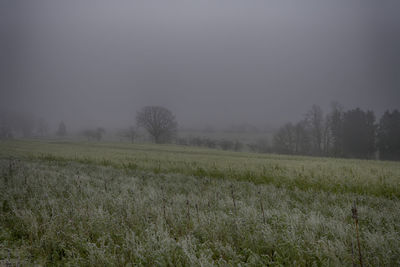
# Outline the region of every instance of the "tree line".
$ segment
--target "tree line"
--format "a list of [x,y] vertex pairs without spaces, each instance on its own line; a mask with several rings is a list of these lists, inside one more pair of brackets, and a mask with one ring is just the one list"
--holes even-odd
[[[49,125],[44,118],[38,118],[30,113],[24,112],[14,112],[6,110],[0,110],[0,140],[5,139],[9,139],[21,137],[25,138],[38,137],[48,137],[54,135],[60,137],[64,137],[68,136],[67,127],[63,120],[58,124],[57,128],[53,133],[50,129]],[[78,134],[90,140],[100,141],[105,132],[104,128],[100,127],[93,129],[85,129]]]
[[[137,128],[144,128],[154,143],[175,143],[180,145],[199,146],[237,151],[245,150],[254,152],[337,157],[395,160],[400,160],[400,112],[396,110],[391,111],[387,110],[377,122],[373,111],[365,111],[358,108],[346,110],[338,103],[333,103],[329,113],[325,114],[319,105],[313,105],[305,115],[303,119],[295,123],[287,123],[280,127],[273,136],[271,146],[266,138],[252,143],[245,143],[224,139],[218,140],[202,137],[192,137],[182,138],[177,136],[178,124],[175,117],[171,111],[161,106],[147,106],[138,111],[136,117],[136,127],[132,126],[118,134],[122,137],[127,138],[133,143],[139,135]],[[41,118],[37,119],[32,115],[25,113],[0,112],[0,139],[5,139],[17,136],[25,137],[38,136],[46,136],[49,132],[49,127],[45,120]],[[105,132],[104,128],[99,128],[83,130],[80,134],[90,140],[100,141]],[[64,122],[60,122],[55,135],[62,137],[67,136],[67,130]]]
[[287,154],[358,158],[371,159],[378,158],[388,160],[400,160],[400,112],[397,110],[391,111],[387,110],[377,123],[375,113],[369,110],[365,111],[358,108],[348,110],[344,110],[338,103],[333,104],[330,112],[324,116],[322,109],[317,105],[313,105],[311,109],[307,112],[303,119],[296,123],[287,123],[279,128],[273,138],[273,148],[274,152]]
[[35,136],[46,136],[49,132],[49,127],[47,122],[42,118],[37,118],[30,113],[20,112],[13,112],[6,110],[0,110],[0,139],[7,139],[12,138],[17,136],[26,137],[24,138]]
[[[391,111],[387,110],[377,123],[375,113],[370,110],[365,111],[359,108],[345,110],[339,103],[333,103],[330,112],[325,115],[321,107],[314,104],[301,121],[294,124],[288,123],[280,127],[273,137],[273,145],[269,147],[265,142],[258,142],[247,145],[248,149],[255,152],[263,152],[300,155],[325,156],[372,159],[400,160],[400,114],[398,110]],[[156,143],[165,143],[174,140],[179,144],[184,145],[202,146],[227,150],[241,151],[245,145],[237,141],[223,140],[214,140],[207,138],[196,137],[186,138],[176,138],[177,124],[175,117],[167,108],[154,106],[152,107],[144,107],[137,115],[137,125],[145,128]]]

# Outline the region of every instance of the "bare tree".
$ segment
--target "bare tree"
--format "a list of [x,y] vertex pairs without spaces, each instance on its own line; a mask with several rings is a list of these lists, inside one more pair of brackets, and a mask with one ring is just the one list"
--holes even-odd
[[147,106],[138,112],[136,117],[137,125],[146,129],[156,143],[161,143],[170,142],[172,138],[176,135],[177,129],[177,123],[175,117],[170,110],[160,106]]
[[294,153],[297,154],[303,154],[305,155],[310,153],[310,140],[309,133],[307,130],[307,122],[303,120],[294,125],[294,138],[295,144]]
[[318,155],[322,154],[324,125],[323,112],[320,106],[316,105],[313,105],[306,115],[306,120],[309,126],[313,152]]
[[325,156],[327,156],[331,154],[332,140],[332,133],[331,129],[332,121],[331,114],[329,114],[325,116],[325,119],[323,123],[323,152]]
[[281,127],[280,128],[275,134],[273,140],[275,151],[279,153],[288,154],[293,154],[295,149],[295,128],[292,123],[287,123]]
[[274,148],[276,152],[286,154],[303,154],[305,155],[310,153],[310,139],[309,132],[307,129],[307,122],[304,120],[295,124],[289,123],[284,125],[275,133],[273,141],[274,143]]
[[330,126],[329,126],[331,134],[331,142],[332,150],[331,152],[333,156],[342,156],[343,154],[343,126],[344,108],[337,102],[333,102],[331,106],[332,106],[332,109],[329,115],[330,120],[329,122]]

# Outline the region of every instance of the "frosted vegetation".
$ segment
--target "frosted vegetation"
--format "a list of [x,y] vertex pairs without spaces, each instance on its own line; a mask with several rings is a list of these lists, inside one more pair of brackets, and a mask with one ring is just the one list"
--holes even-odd
[[358,261],[355,230],[351,212],[352,201],[357,201],[359,217],[361,252],[366,266],[395,266],[400,264],[400,167],[398,163],[370,161],[250,154],[173,146],[73,143],[11,141],[0,143],[0,263],[53,265],[64,264],[83,266],[94,265],[100,266],[165,265],[176,266],[243,265],[350,266]]

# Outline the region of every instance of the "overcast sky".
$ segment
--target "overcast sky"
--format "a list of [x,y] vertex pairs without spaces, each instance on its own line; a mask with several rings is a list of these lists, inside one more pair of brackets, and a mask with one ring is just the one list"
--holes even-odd
[[51,122],[63,120],[77,128],[84,125],[117,127],[133,124],[136,111],[145,105],[162,105],[172,110],[182,126],[189,127],[247,122],[255,124],[278,124],[299,119],[314,102],[327,110],[331,101],[338,101],[347,108],[358,107],[375,110],[378,115],[385,109],[400,108],[400,1],[376,0],[357,1],[213,0],[165,0],[161,1],[141,0],[87,1],[0,0],[0,105],[4,108],[29,111],[46,118]]

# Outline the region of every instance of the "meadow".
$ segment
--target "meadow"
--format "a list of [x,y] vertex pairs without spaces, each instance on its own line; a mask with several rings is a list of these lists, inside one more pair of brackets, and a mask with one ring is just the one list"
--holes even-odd
[[357,203],[360,247],[364,266],[400,266],[400,162],[340,159],[234,152],[169,145],[113,143],[97,143],[55,140],[17,140],[0,142],[0,264],[26,266],[36,265],[103,266],[295,266],[350,266],[360,263],[355,226],[351,210],[353,203]]

